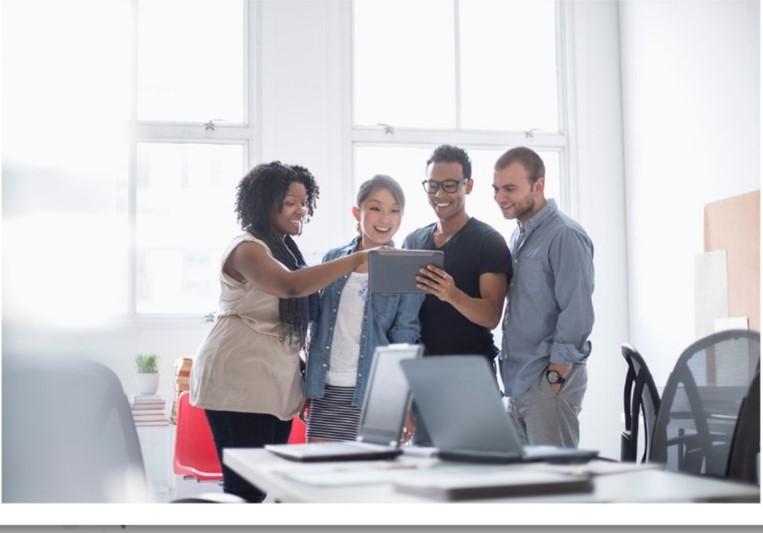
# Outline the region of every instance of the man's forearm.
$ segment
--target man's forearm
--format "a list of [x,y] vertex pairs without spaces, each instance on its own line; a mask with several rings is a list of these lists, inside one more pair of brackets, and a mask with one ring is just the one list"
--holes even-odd
[[482,298],[472,298],[460,290],[456,297],[450,303],[467,319],[476,324],[489,329],[494,329],[500,322],[502,307],[502,303],[498,305],[490,300]]

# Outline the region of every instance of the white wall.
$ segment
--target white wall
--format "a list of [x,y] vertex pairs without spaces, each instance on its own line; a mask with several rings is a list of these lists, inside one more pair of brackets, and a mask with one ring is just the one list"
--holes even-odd
[[651,366],[658,386],[663,385],[679,353],[696,339],[694,329],[694,256],[703,250],[703,208],[705,203],[760,188],[760,164],[759,3],[755,0],[642,0],[621,2],[621,31],[628,260],[630,307],[630,339]]
[[619,345],[627,336],[627,283],[625,231],[620,85],[619,81],[618,6],[616,2],[604,2],[597,0],[578,0],[570,4],[573,27],[572,59],[574,64],[573,107],[575,120],[572,133],[574,158],[573,173],[578,189],[572,204],[577,206],[574,215],[590,235],[594,244],[595,287],[594,294],[595,323],[591,338],[593,349],[588,362],[588,387],[581,415],[581,446],[599,449],[608,457],[619,457],[619,435],[622,430],[622,394],[625,366],[619,354]]
[[342,159],[351,152],[343,147],[345,114],[343,104],[350,96],[349,88],[343,85],[343,47],[349,34],[349,28],[342,28],[343,17],[347,12],[341,0],[312,1],[308,0],[264,0],[259,7],[261,56],[262,136],[260,161],[277,159],[306,166],[317,178],[320,188],[320,197],[315,217],[305,228],[299,242],[308,262],[319,262],[326,250],[315,241],[326,242],[325,238],[315,240],[314,235],[333,235],[337,245],[351,238],[353,225],[349,221],[354,192],[352,178],[347,172],[351,166]]

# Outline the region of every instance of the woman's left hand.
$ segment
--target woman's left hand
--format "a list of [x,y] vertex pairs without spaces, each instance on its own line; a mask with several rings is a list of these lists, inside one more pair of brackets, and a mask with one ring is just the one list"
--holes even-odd
[[309,410],[309,405],[310,401],[309,399],[305,399],[298,415],[299,419],[304,423],[307,423],[307,418]]

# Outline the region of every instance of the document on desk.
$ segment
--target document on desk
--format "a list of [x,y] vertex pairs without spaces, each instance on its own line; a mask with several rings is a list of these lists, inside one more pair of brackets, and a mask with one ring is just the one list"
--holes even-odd
[[401,492],[443,500],[456,500],[513,496],[531,496],[541,494],[580,492],[592,492],[593,485],[589,476],[565,474],[545,471],[524,469],[503,472],[457,473],[439,473],[431,472],[426,476],[408,476],[394,482],[395,489]]
[[663,469],[664,465],[653,463],[636,463],[620,462],[598,461],[594,461],[582,464],[562,464],[542,463],[535,466],[535,468],[550,472],[565,474],[594,476],[603,475],[628,473],[629,472],[653,469]]
[[333,468],[326,468],[317,470],[309,469],[277,469],[272,472],[294,481],[315,486],[333,487],[382,483],[390,482],[412,474],[424,469],[428,469],[435,460],[423,462],[417,465],[392,462],[377,463],[373,464],[362,463],[338,465]]

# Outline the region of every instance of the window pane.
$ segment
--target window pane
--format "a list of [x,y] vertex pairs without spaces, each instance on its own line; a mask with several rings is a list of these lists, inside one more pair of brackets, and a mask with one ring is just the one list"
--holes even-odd
[[460,2],[462,127],[470,129],[525,130],[536,128],[546,131],[558,131],[555,0],[469,0]]
[[136,312],[141,313],[206,313],[216,309],[219,292],[218,278],[220,256],[227,242],[239,231],[233,210],[236,186],[244,171],[244,145],[149,143],[138,143],[138,152],[136,233],[137,237],[137,277]]
[[360,125],[390,124],[399,127],[455,128],[454,43],[453,3],[440,0],[356,0],[354,4],[354,123]]
[[215,119],[238,123],[244,123],[244,9],[242,0],[138,0],[138,120],[184,122],[204,122]]
[[[420,183],[425,177],[426,162],[435,147],[410,147],[385,145],[364,146],[359,144],[355,149],[355,191],[362,182],[376,174],[382,173],[390,175],[400,183],[404,191],[406,199],[406,207],[401,227],[394,239],[396,244],[400,247],[406,235],[415,229],[436,221],[435,216]],[[508,240],[515,226],[515,222],[504,219],[493,198],[492,186],[494,165],[499,156],[509,148],[474,148],[462,145],[472,159],[472,177],[474,184],[471,194],[467,198],[466,209],[469,214],[493,226]],[[559,153],[550,151],[538,151],[546,166],[546,197],[558,198],[559,168]]]

